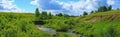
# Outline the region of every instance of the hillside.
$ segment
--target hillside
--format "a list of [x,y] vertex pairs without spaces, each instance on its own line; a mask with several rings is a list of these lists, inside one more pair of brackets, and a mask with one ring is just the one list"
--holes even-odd
[[87,35],[87,37],[120,37],[119,34],[120,36],[120,10],[116,10],[112,11],[100,12],[89,14],[91,15],[87,15],[83,17],[80,17],[80,19],[84,20],[84,21],[86,24],[87,25],[83,24],[86,25],[78,28],[76,28],[76,32],[80,33],[84,35]]
[[47,33],[38,29],[33,23],[32,21],[34,20],[34,15],[30,13],[16,13],[4,12],[0,12],[0,37],[50,37],[50,34]]
[[120,10],[115,10],[113,11],[109,11],[103,12],[99,12],[88,15],[81,19],[88,21],[89,22],[94,22],[102,20],[107,21],[111,21],[118,20],[118,19],[120,16]]

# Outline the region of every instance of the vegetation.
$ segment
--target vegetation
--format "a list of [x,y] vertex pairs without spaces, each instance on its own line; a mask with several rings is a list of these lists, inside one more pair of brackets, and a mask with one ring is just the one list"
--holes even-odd
[[101,6],[98,8],[98,12],[100,12],[111,11],[112,10],[112,6],[111,5],[107,7],[105,6]]
[[36,8],[35,13],[36,20],[40,20],[38,18],[40,13],[38,8]]
[[83,13],[84,16],[89,14],[86,12]]
[[[49,13],[45,11],[39,12],[39,11],[38,7],[35,12],[35,14],[29,13],[14,13],[8,12],[10,13],[2,12],[0,14],[0,37],[53,37],[53,35],[52,34],[39,29],[34,23],[33,21],[41,21],[46,22],[41,26],[44,26],[46,28],[51,28],[55,30],[56,31],[56,35],[55,33],[54,37],[77,37],[77,35],[79,35],[87,37],[120,37],[120,24],[119,26],[120,22],[120,10],[113,10],[112,11],[111,6],[105,8],[105,6],[102,7],[97,10],[99,11],[91,11],[91,14],[88,15],[87,11],[86,13],[85,11],[83,15],[85,16],[68,16],[70,15],[60,13],[55,15],[52,15],[50,11]],[[68,33],[69,31],[70,30],[71,30],[73,34]]]
[[0,15],[0,37],[48,37],[52,36],[48,33],[44,32],[40,30],[34,25],[32,21],[34,20],[34,14],[24,13],[25,14],[21,13],[9,13],[1,12]]

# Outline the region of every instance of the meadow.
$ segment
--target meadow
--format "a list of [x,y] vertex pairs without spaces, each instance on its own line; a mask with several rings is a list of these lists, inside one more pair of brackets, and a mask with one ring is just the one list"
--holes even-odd
[[[55,37],[78,37],[75,35],[78,34],[82,36],[80,37],[120,37],[120,10],[111,10],[113,11],[97,12],[87,15],[83,16],[69,16],[65,14],[52,15],[49,13],[50,14],[46,14],[45,12],[38,14],[40,15],[36,17],[34,13],[22,13],[6,12],[0,12],[0,37],[53,37],[53,34],[52,36],[51,33],[43,31],[39,29],[38,28],[34,23],[33,21],[42,21],[45,23],[41,25],[47,28],[51,28],[53,29],[57,32],[54,36]],[[69,32],[69,30],[74,30],[71,32],[76,34],[74,34],[67,33]]]

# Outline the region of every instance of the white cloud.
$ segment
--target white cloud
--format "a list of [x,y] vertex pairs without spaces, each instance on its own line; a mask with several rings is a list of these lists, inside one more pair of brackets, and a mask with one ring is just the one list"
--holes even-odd
[[[58,12],[59,13],[60,12],[66,13],[71,15],[72,14],[72,15],[78,15],[83,13],[83,11],[86,11],[89,12],[93,10],[97,10],[97,9],[99,6],[108,6],[108,5],[111,5],[114,4],[115,2],[114,2],[115,0],[79,0],[75,2],[75,1],[73,2],[73,1],[69,1],[69,2],[62,2],[57,0],[40,0],[38,1],[38,0],[35,0],[31,2],[31,4],[36,5],[41,9],[42,9],[47,11],[52,11],[52,12],[55,12],[55,13]],[[59,12],[58,11],[59,11]]]
[[38,1],[40,0],[32,0],[34,1],[30,2],[30,4],[34,5],[38,5]]
[[15,5],[12,3],[16,1],[15,0],[0,0],[0,8],[1,6],[0,11],[10,11],[19,12],[23,11],[23,10],[19,8]]
[[115,4],[115,0],[107,0],[108,5],[114,5]]

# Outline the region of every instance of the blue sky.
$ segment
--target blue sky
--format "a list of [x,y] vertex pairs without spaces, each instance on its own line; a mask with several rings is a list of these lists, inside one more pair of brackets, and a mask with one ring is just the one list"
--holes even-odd
[[15,0],[15,2],[13,4],[17,5],[17,7],[21,8],[27,11],[28,12],[33,12],[36,7],[36,6],[30,4],[30,2],[33,0]]
[[107,6],[112,5],[113,7],[113,9],[120,8],[120,0],[0,0],[0,11],[6,11],[21,12],[29,12],[33,13],[36,8],[39,8],[41,12],[42,11],[48,11],[54,13],[52,14],[63,13],[71,15],[78,15],[83,14],[84,11],[87,11],[88,13],[93,10],[98,10],[96,9],[100,6],[105,6],[103,5]]

